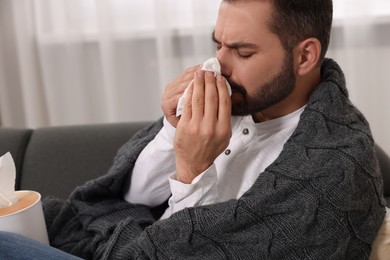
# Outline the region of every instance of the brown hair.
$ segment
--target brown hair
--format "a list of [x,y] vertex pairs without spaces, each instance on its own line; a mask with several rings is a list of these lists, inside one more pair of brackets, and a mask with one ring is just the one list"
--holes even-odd
[[[274,10],[272,15],[272,19],[269,23],[270,30],[278,36],[285,50],[291,52],[295,46],[304,40],[310,38],[315,38],[319,40],[321,44],[321,61],[325,56],[329,45],[333,14],[333,5],[332,0],[256,0],[259,1],[268,1],[272,6]],[[245,0],[224,0],[225,2],[233,4],[237,2],[245,3]]]

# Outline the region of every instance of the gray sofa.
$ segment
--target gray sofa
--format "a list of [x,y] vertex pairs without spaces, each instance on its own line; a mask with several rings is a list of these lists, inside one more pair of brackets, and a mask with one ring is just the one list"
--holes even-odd
[[33,129],[0,128],[0,155],[10,151],[14,159],[17,173],[15,186],[16,190],[34,190],[40,192],[43,197],[50,195],[61,198],[66,198],[75,187],[83,184],[89,180],[105,174],[112,163],[117,150],[135,134],[140,129],[150,124],[150,122],[139,122],[135,123],[124,123],[89,125],[82,125],[59,127],[49,127]]
[[[39,191],[44,197],[49,195],[65,199],[75,187],[84,183],[89,180],[105,174],[112,162],[117,150],[139,130],[151,122],[138,122],[136,123],[125,123],[55,127],[39,128],[34,130],[26,129],[0,128],[0,155],[10,151],[14,158],[17,170],[16,189],[33,190]],[[381,166],[384,183],[384,194],[388,205],[390,205],[390,158],[381,148],[377,146],[377,154]]]

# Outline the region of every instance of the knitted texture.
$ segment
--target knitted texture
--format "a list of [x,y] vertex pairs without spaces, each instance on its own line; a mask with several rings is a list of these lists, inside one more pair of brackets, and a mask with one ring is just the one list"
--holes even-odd
[[140,205],[132,205],[123,200],[123,185],[129,177],[137,157],[148,142],[152,140],[162,126],[161,120],[138,134],[120,149],[107,175],[87,183],[74,191],[67,202],[51,199],[45,200],[44,207],[51,245],[88,259],[300,259],[368,259],[373,241],[384,217],[385,211],[380,170],[375,154],[374,142],[367,122],[359,111],[349,101],[343,73],[334,61],[327,59],[322,66],[322,80],[313,92],[294,133],[286,143],[280,155],[258,178],[254,184],[241,198],[206,206],[187,208],[174,214],[168,219],[155,221],[150,208]]

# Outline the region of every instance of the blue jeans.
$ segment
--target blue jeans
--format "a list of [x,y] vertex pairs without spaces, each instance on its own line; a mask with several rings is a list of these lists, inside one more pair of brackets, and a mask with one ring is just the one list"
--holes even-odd
[[0,231],[0,259],[5,260],[25,260],[42,259],[71,260],[80,259],[63,251],[41,243],[31,239],[16,234],[5,232]]

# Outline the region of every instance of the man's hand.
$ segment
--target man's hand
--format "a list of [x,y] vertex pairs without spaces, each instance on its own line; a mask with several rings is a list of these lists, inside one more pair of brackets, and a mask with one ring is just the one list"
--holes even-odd
[[221,76],[215,77],[213,72],[206,72],[198,70],[195,74],[194,82],[191,86],[186,97],[183,113],[178,123],[174,142],[174,146],[176,158],[176,176],[178,180],[184,183],[191,183],[192,180],[212,165],[214,161],[228,146],[231,135],[231,99],[228,92],[225,79]]
[[165,116],[168,121],[175,129],[179,120],[179,117],[176,117],[176,110],[178,103],[179,99],[184,92],[184,91],[190,83],[194,77],[194,73],[198,70],[200,70],[200,66],[195,66],[187,69],[178,77],[173,81],[169,83],[165,86],[164,92],[162,98],[162,109]]

